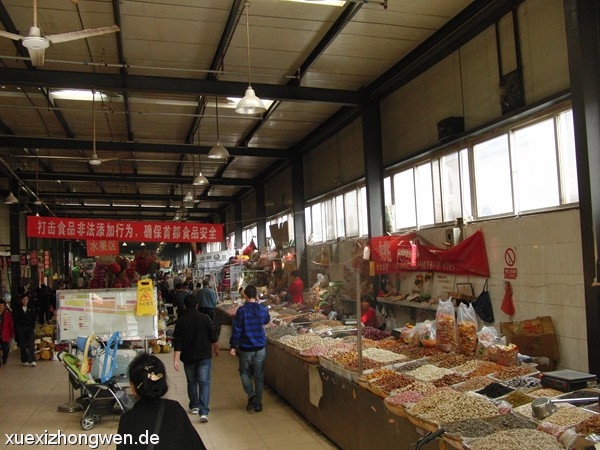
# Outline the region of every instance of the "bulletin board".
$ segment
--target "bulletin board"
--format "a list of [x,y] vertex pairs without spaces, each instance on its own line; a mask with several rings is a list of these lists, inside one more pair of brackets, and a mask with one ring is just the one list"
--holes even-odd
[[[81,336],[88,336],[94,334],[99,338],[109,338],[115,331],[119,331],[122,339],[129,340],[152,338],[158,337],[158,322],[156,316],[136,316],[137,288],[127,288],[125,289],[96,289],[74,290],[57,290],[58,328],[58,339],[62,341],[74,340]],[[158,297],[155,287],[155,302]]]

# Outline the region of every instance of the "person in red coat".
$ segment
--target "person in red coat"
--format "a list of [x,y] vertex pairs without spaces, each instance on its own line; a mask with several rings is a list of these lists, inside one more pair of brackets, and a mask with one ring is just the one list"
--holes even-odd
[[290,273],[292,280],[288,289],[287,293],[289,296],[292,303],[299,304],[303,303],[303,298],[304,284],[300,276],[300,270],[294,270]]
[[10,349],[10,342],[14,335],[14,325],[12,319],[11,313],[6,307],[6,302],[0,299],[0,349],[2,352],[2,359],[0,365],[7,363],[8,356]]
[[378,324],[376,312],[373,305],[374,304],[373,300],[370,295],[365,294],[361,296],[361,321],[364,326],[367,326],[377,328]]

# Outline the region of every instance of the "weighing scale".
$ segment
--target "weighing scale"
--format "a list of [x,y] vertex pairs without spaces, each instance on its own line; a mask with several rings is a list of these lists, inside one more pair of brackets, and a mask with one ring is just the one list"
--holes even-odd
[[542,373],[541,384],[544,386],[556,389],[565,392],[569,392],[590,387],[590,383],[595,382],[597,378],[595,375],[568,369]]

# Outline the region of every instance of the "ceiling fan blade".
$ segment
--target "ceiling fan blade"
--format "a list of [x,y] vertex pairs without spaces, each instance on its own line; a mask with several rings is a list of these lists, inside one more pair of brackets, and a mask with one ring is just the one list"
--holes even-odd
[[37,49],[27,48],[31,61],[32,65],[35,66],[43,66],[45,61],[45,49]]
[[0,30],[0,36],[8,38],[14,40],[19,40],[24,39],[24,36],[23,36],[5,31],[4,30]]
[[88,29],[45,36],[47,40],[54,44],[92,37],[95,36],[107,34],[119,31],[120,29],[116,24],[111,26],[103,27],[98,28]]

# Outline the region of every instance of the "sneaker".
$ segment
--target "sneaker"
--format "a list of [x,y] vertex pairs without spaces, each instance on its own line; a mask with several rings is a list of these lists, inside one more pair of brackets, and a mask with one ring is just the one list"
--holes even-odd
[[208,422],[208,418],[207,415],[200,415],[200,422],[202,423],[206,423]]
[[249,411],[254,408],[255,408],[255,405],[256,395],[252,394],[248,399],[246,410]]
[[29,366],[29,363],[27,362],[22,362],[22,365],[25,366]]
[[199,414],[199,408],[192,408],[190,411],[190,413],[195,415]]
[[36,366],[36,362],[33,362],[29,363],[29,366],[34,367]]
[[262,404],[260,403],[256,403],[254,408],[255,410],[255,412],[261,412],[262,410]]

